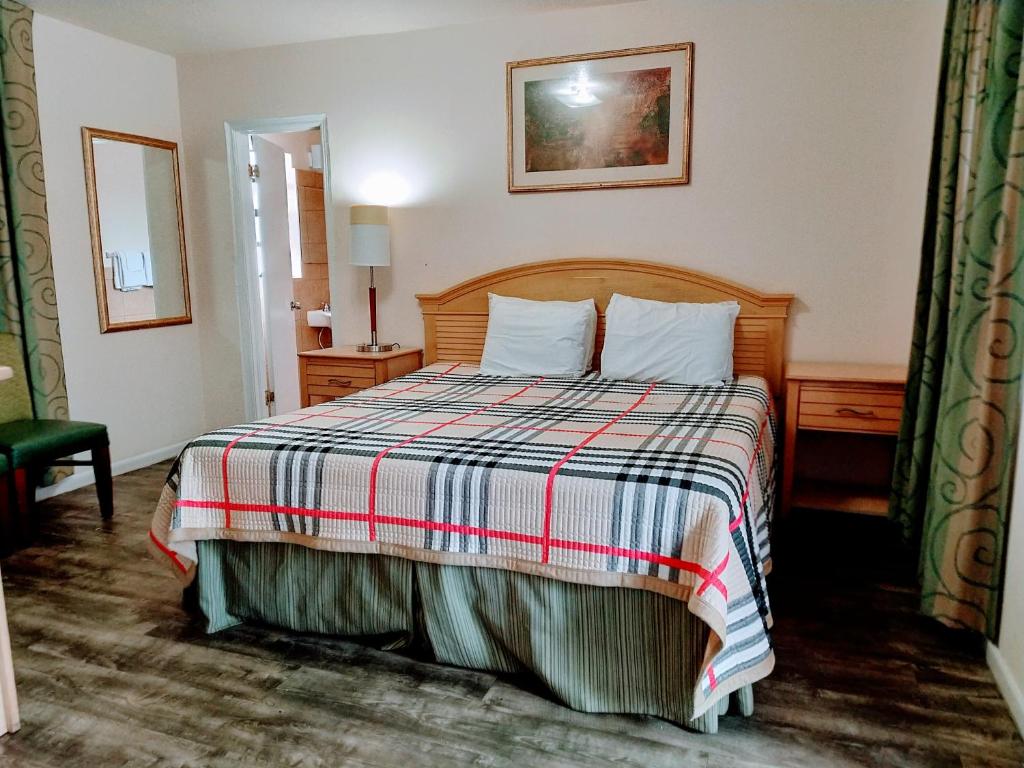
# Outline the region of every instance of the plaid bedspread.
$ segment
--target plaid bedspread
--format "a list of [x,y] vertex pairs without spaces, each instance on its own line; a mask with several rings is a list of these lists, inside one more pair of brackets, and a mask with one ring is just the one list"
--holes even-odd
[[437,563],[503,568],[572,582],[650,590],[682,601],[713,630],[695,696],[697,716],[728,692],[768,675],[774,664],[765,576],[770,567],[769,526],[774,495],[775,422],[765,381],[749,376],[719,388],[600,380],[595,373],[581,379],[484,377],[468,364],[435,364],[408,376],[338,400],[266,420],[213,431],[190,442],[174,466],[151,524],[151,549],[187,582],[194,576],[197,539],[290,542],[328,550],[384,554]]

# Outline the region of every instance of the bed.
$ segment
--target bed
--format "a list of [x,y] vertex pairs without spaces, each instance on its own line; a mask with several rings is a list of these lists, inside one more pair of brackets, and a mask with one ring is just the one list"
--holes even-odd
[[[699,731],[714,733],[731,700],[743,714],[753,711],[752,685],[772,670],[771,611],[764,579],[771,567],[769,530],[775,495],[775,398],[781,393],[783,332],[791,296],[762,294],[720,279],[659,264],[616,260],[565,260],[525,265],[476,278],[438,294],[419,297],[424,317],[426,368],[381,386],[290,414],[210,432],[187,445],[170,473],[150,530],[150,549],[187,585],[195,580],[210,632],[256,620],[298,631],[380,638],[391,647],[421,642],[441,663],[535,676],[560,700],[581,711],[651,714]],[[595,360],[600,361],[604,309],[613,291],[662,301],[739,301],[734,352],[735,381],[720,388],[601,380],[595,372],[581,379],[485,376],[477,369],[486,332],[488,292],[534,299],[595,299],[600,310]]]

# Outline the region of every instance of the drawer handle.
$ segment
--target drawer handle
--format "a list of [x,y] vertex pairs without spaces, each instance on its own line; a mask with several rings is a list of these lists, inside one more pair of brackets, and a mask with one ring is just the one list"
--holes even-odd
[[352,381],[350,379],[328,378],[328,384],[332,386],[345,387],[351,386]]
[[838,408],[836,412],[839,414],[850,415],[861,417],[874,417],[875,415],[874,410],[864,410],[864,411],[848,407],[841,408]]

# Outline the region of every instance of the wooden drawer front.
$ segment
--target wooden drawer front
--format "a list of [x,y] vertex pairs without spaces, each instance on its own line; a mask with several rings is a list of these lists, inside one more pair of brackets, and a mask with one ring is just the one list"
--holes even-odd
[[307,376],[326,376],[330,377],[364,379],[372,383],[375,376],[373,363],[367,365],[347,363],[331,363],[318,361],[306,363],[306,370]]
[[374,378],[358,377],[333,372],[329,374],[315,374],[307,373],[307,384],[311,389],[314,387],[347,388],[364,389],[374,386]]
[[798,419],[798,427],[808,429],[868,432],[882,434],[898,434],[903,402],[903,392],[902,388],[880,387],[841,387],[834,385],[809,383],[801,386]]
[[342,361],[307,360],[304,379],[305,393],[311,406],[360,391],[375,385],[375,372],[373,364],[365,364]]
[[311,384],[307,386],[307,391],[310,397],[311,405],[316,396],[323,396],[327,399],[333,399],[358,392],[362,391],[366,387],[349,387],[327,386],[320,386]]

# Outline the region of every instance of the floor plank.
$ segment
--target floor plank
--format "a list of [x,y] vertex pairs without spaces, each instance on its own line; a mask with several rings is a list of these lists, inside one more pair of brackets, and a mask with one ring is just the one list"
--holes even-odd
[[[40,504],[37,542],[2,562],[24,725],[20,733],[0,739],[0,767],[129,766],[445,766],[536,766],[737,767],[864,766],[980,768],[1024,765],[1024,746],[984,662],[982,644],[917,615],[910,556],[891,548],[866,567],[861,554],[887,535],[883,521],[846,517],[796,517],[781,532],[770,586],[776,618],[777,671],[756,688],[756,713],[750,718],[726,717],[717,736],[699,736],[654,718],[582,714],[560,706],[527,680],[445,667],[339,639],[293,634],[266,627],[242,627],[209,636],[196,618],[182,610],[178,585],[145,553],[146,528],[168,467],[166,463],[115,478],[117,516],[101,522],[91,487]],[[842,545],[822,552],[822,536]]]

